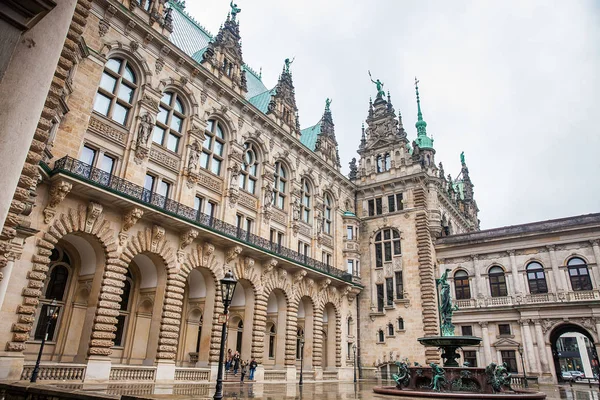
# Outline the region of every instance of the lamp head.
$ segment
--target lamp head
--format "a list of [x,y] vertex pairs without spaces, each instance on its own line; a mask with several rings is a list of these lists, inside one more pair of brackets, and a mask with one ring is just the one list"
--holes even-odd
[[47,308],[47,317],[54,319],[56,319],[58,316],[58,308],[57,303],[55,298]]
[[223,279],[220,280],[221,286],[222,291],[223,301],[226,307],[228,307],[232,300],[237,281],[233,275],[231,271],[227,271]]
[[523,348],[522,344],[519,344],[518,347],[518,351],[521,356],[523,353]]

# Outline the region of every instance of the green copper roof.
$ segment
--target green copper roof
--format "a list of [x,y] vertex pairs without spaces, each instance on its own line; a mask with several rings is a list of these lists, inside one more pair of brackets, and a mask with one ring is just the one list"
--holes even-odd
[[315,149],[318,134],[321,132],[321,121],[315,125],[301,130],[301,135],[300,139],[301,143],[312,151],[316,150]]
[[263,91],[263,92],[248,99],[248,101],[262,112],[266,114],[271,97],[275,92],[275,88],[272,89]]
[[344,217],[356,217],[356,214],[350,211],[345,211],[343,214]]
[[191,57],[200,50],[206,48],[212,37],[203,27],[184,11],[171,1],[170,5],[173,9],[173,31],[169,38],[171,42]]
[[[172,43],[194,59],[196,62],[201,63],[203,54],[206,50],[209,43],[212,39],[212,35],[188,14],[174,3],[170,1],[169,5],[173,8],[173,31],[169,38]],[[263,83],[258,75],[250,68],[245,66],[248,92],[245,98],[250,99],[268,90]],[[259,107],[261,111],[266,112],[270,97],[263,109]]]

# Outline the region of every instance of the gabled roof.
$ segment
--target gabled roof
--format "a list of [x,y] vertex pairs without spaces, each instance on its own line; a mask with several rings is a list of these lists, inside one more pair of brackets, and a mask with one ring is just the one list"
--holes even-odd
[[301,130],[301,135],[300,139],[301,143],[312,151],[316,150],[315,149],[317,138],[321,130],[321,120],[315,125]]
[[271,97],[275,92],[275,88],[272,89],[263,91],[263,92],[248,99],[248,101],[262,112],[266,114]]
[[170,7],[173,8],[173,31],[169,38],[171,42],[191,57],[200,50],[205,48],[212,39],[212,36],[197,22],[183,10],[179,8],[176,4],[170,1]]
[[246,71],[247,87],[248,91],[246,97],[250,99],[266,91],[267,89],[263,83],[260,76],[256,74],[256,72],[245,64],[244,69]]

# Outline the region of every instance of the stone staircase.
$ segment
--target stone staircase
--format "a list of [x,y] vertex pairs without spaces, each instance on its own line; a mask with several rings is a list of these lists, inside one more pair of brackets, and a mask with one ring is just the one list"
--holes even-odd
[[[241,376],[241,372],[238,371],[237,375],[233,375],[233,371],[225,371],[224,373],[223,382],[226,383],[240,383]],[[250,381],[248,378],[249,377],[249,373],[247,373],[244,379],[244,383],[249,382],[255,382],[255,380]]]

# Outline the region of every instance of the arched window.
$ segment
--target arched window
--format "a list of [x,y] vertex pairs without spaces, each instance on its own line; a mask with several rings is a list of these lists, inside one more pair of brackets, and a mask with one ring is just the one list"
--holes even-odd
[[393,336],[394,334],[394,327],[392,323],[389,323],[388,326],[388,334],[389,336]]
[[470,299],[471,297],[469,280],[468,273],[463,270],[459,270],[454,274],[455,294],[457,300],[461,300]]
[[548,293],[548,289],[544,271],[543,267],[540,263],[536,262],[531,262],[527,265],[526,270],[530,293],[534,294],[543,293]]
[[241,189],[243,189],[252,194],[255,194],[256,189],[256,185],[258,174],[258,162],[256,152],[252,143],[246,143],[244,145],[245,149],[241,171],[239,184]]
[[301,341],[304,337],[304,331],[302,327],[298,327],[297,331],[296,346],[296,359],[299,360],[302,358],[302,345]]
[[380,268],[383,267],[383,262],[392,262],[392,256],[397,256],[401,254],[401,245],[399,232],[394,229],[384,229],[376,234],[375,239],[376,268]]
[[331,198],[329,194],[325,194],[324,199],[324,215],[323,228],[325,233],[331,235],[332,231],[332,202]]
[[389,153],[386,153],[384,158],[384,162],[385,170],[387,171],[391,169],[391,157]]
[[588,268],[584,260],[578,257],[574,257],[569,260],[567,264],[572,288],[573,291],[581,291],[592,290],[592,284]]
[[403,318],[399,317],[397,321],[398,321],[398,330],[400,330],[400,331],[405,329],[404,326],[404,322]]
[[122,125],[126,125],[133,103],[138,86],[136,76],[128,61],[121,58],[112,58],[107,61],[104,69],[94,103],[94,110]]
[[163,95],[159,107],[159,112],[156,119],[156,125],[153,131],[153,141],[173,152],[178,152],[183,129],[183,125],[185,118],[185,110],[182,102],[178,94],[174,92],[166,91]]
[[224,147],[225,143],[224,134],[221,124],[217,121],[212,119],[208,121],[208,125],[205,134],[205,140],[203,144],[203,148],[200,160],[201,167],[210,171],[216,175],[220,175],[223,158]]
[[279,160],[275,164],[274,182],[273,193],[273,205],[280,209],[284,209],[286,193],[286,187],[288,178],[286,169],[283,164]]
[[117,317],[116,331],[115,332],[114,346],[124,346],[124,338],[125,332],[131,309],[131,293],[133,285],[132,275],[128,269],[124,283],[123,292],[121,299],[119,314]]
[[489,277],[491,296],[494,297],[500,297],[507,296],[507,288],[505,274],[503,269],[499,266],[495,266],[489,269]]
[[[40,300],[39,315],[36,328],[34,334],[34,340],[42,340],[45,335],[47,325],[48,327],[48,341],[55,341],[55,335],[59,321],[58,318],[62,313],[65,303],[70,272],[70,258],[62,248],[57,247],[51,251],[50,257],[49,272],[44,295]],[[54,300],[57,308],[54,316],[48,316],[48,308]]]
[[377,155],[377,172],[383,172],[384,168],[383,159],[381,155]]
[[312,207],[311,202],[311,188],[310,184],[306,178],[302,178],[301,183],[301,217],[304,222],[310,223],[311,211]]
[[385,342],[384,341],[384,331],[380,329],[378,332],[378,341],[381,343]]
[[237,351],[241,353],[242,349],[243,330],[244,326],[243,322],[244,321],[240,320],[237,326],[236,346],[236,351]]
[[272,323],[269,333],[268,355],[269,359],[274,359],[275,344],[276,336],[275,325],[273,324]]

